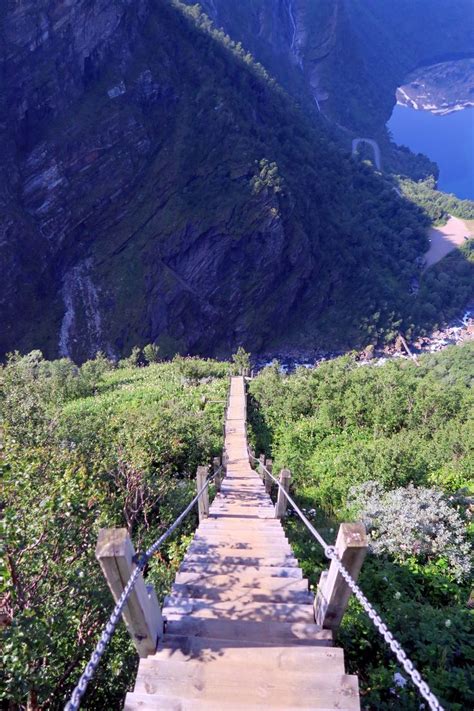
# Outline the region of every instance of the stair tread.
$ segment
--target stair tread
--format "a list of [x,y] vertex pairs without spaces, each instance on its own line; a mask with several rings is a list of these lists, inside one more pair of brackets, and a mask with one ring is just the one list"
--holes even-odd
[[298,567],[298,561],[291,555],[283,555],[270,557],[260,556],[260,557],[248,555],[201,555],[192,553],[184,555],[183,562],[200,563],[211,563],[209,564],[220,563],[223,565],[250,566],[283,567]]
[[291,675],[271,675],[254,670],[252,666],[252,655],[249,655],[246,673],[233,674],[215,674],[211,665],[201,664],[188,677],[164,663],[161,667],[159,676],[145,672],[138,678],[137,691],[130,696],[141,694],[151,700],[155,694],[164,697],[169,696],[181,699],[199,699],[204,703],[215,702],[234,697],[242,705],[258,701],[263,707],[298,708],[330,708],[359,709],[359,699],[357,677],[338,673],[308,674],[291,679]]
[[266,590],[253,591],[251,588],[230,590],[231,589],[217,589],[213,586],[174,583],[172,586],[172,594],[184,597],[192,597],[202,599],[215,600],[219,600],[223,602],[239,600],[240,601],[258,602],[262,604],[281,603],[289,602],[299,604],[313,604],[314,596],[309,592],[296,591],[287,589],[278,591]]
[[273,603],[269,605],[263,605],[259,603],[242,603],[238,600],[231,602],[212,601],[196,598],[182,598],[170,595],[165,598],[163,610],[163,614],[168,620],[188,614],[198,618],[216,618],[233,620],[237,619],[258,621],[273,620],[282,622],[289,621],[293,622],[299,621],[314,623],[314,610],[312,604],[284,603]]
[[263,621],[263,622],[236,620],[206,619],[183,615],[180,620],[170,620],[166,626],[166,633],[170,634],[229,639],[240,639],[255,642],[264,640],[268,643],[290,643],[295,645],[304,644],[326,644],[332,640],[332,634],[330,630],[321,630],[313,623]]
[[312,660],[315,664],[321,657],[344,661],[343,649],[331,645],[305,646],[293,646],[273,644],[267,644],[263,639],[249,646],[247,641],[235,639],[212,638],[165,634],[160,641],[156,653],[140,661],[141,664],[148,664],[154,660],[173,659],[227,660],[231,662],[240,659],[242,649],[251,649],[255,651],[260,664],[266,663],[278,667],[281,662],[289,668],[298,668],[301,660]]
[[246,574],[244,568],[244,572],[238,572],[231,574],[211,575],[206,575],[200,572],[177,572],[175,579],[176,583],[194,584],[203,583],[207,586],[213,586],[217,588],[223,588],[230,587],[234,589],[237,587],[250,588],[254,591],[265,590],[265,589],[278,591],[283,590],[308,591],[308,583],[307,579],[283,578],[269,576],[265,577],[251,572]]
[[[262,709],[269,708],[269,704],[265,702],[261,704],[257,703],[250,703],[218,699],[217,701],[206,699],[205,704],[199,699],[182,699],[178,697],[168,696],[128,693],[125,702],[124,711],[249,711],[262,711]],[[360,706],[345,706],[338,703],[338,707],[325,705],[315,706],[313,702],[309,700],[307,705],[290,706],[277,704],[271,705],[272,711],[294,711],[304,709],[322,711],[352,711]]]
[[255,576],[259,574],[264,577],[282,577],[300,579],[303,577],[302,570],[298,567],[293,567],[257,565],[245,565],[247,566],[226,564],[219,562],[214,562],[210,561],[205,563],[199,562],[183,561],[180,567],[180,572],[191,572],[200,573],[205,576],[208,575],[218,575],[219,573],[225,575],[243,574]]

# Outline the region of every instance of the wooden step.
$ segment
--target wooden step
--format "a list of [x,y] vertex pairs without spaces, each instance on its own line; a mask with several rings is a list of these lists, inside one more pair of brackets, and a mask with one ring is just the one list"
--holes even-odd
[[292,555],[290,544],[272,544],[260,542],[255,543],[234,541],[230,540],[220,541],[201,541],[192,540],[188,548],[189,553],[195,553],[213,555],[214,553],[218,554],[237,555],[241,554],[262,557],[268,556],[273,557],[280,555]]
[[205,543],[202,541],[191,541],[188,547],[189,554],[207,555],[209,557],[226,555],[262,558],[277,558],[280,556],[291,556],[291,547],[282,545],[270,546],[243,544],[234,544],[224,541],[220,543]]
[[308,591],[308,583],[307,579],[301,579],[277,577],[271,576],[256,575],[252,572],[246,573],[245,569],[241,569],[235,573],[214,575],[201,572],[177,572],[175,579],[176,584],[182,584],[195,585],[204,583],[207,586],[212,586],[223,589],[232,588],[251,588],[254,592],[262,590],[267,590],[276,591],[287,590],[300,591],[304,592]]
[[164,601],[163,616],[169,620],[191,614],[195,617],[208,619],[209,618],[236,620],[236,619],[262,621],[274,620],[278,622],[303,622],[309,624],[314,623],[314,610],[311,604],[302,605],[285,603],[266,605],[259,603],[242,603],[238,601],[232,602],[211,601],[192,598],[182,598],[171,596],[167,596]]
[[195,533],[193,540],[198,541],[205,538],[213,539],[216,538],[229,538],[237,543],[244,543],[247,541],[261,541],[274,543],[281,541],[288,544],[288,540],[284,533],[282,528],[271,528],[262,530],[254,528],[241,528],[227,527],[225,524],[219,528],[213,527],[199,527]]
[[259,566],[294,567],[298,567],[298,562],[294,556],[290,554],[284,554],[279,556],[269,557],[265,556],[259,557],[250,555],[244,551],[241,553],[234,551],[230,554],[216,554],[214,551],[210,556],[191,553],[187,553],[183,559],[183,563],[201,563],[208,562],[225,565]]
[[242,544],[259,544],[272,546],[281,545],[289,548],[289,542],[285,535],[281,532],[266,537],[262,535],[249,532],[245,533],[239,532],[233,533],[228,531],[219,532],[208,531],[196,533],[192,541],[198,543],[202,542],[207,543],[226,543],[226,542]]
[[[317,680],[319,688],[330,686],[332,691],[347,683],[346,675],[340,665],[331,659],[323,661],[315,668],[312,663],[302,661],[299,669],[288,670],[282,667],[277,675],[268,665],[261,667],[256,652],[247,650],[240,650],[240,659],[232,662],[211,660],[205,665],[198,660],[178,661],[174,659],[160,662],[154,660],[149,664],[140,664],[135,686],[135,693],[160,694],[170,689],[168,683],[177,680],[183,680],[191,686],[208,686],[213,687],[216,683],[220,686],[231,687],[240,681],[256,689],[262,685],[269,684],[269,688],[282,690],[288,686],[305,690],[313,689]],[[349,689],[353,686],[349,683]],[[307,698],[306,703],[311,700]]]
[[280,521],[274,517],[270,519],[262,519],[259,517],[248,518],[250,517],[236,517],[223,514],[214,514],[211,512],[208,518],[201,523],[198,528],[218,528],[227,527],[244,528],[248,530],[263,530],[268,531],[283,530]]
[[232,518],[242,520],[253,520],[256,518],[261,521],[275,520],[275,510],[273,506],[265,507],[234,507],[230,505],[219,507],[214,508],[211,505],[210,514],[219,514],[224,519],[228,519]]
[[239,600],[241,602],[245,601],[264,604],[280,603],[313,604],[314,600],[314,596],[309,592],[290,589],[277,590],[261,589],[256,590],[240,588],[217,588],[212,585],[207,585],[203,582],[199,584],[190,584],[174,583],[172,586],[172,594],[188,598],[190,597],[209,600],[219,600],[223,602]]
[[236,565],[226,565],[220,561],[212,561],[208,559],[205,563],[183,561],[179,569],[180,572],[191,572],[200,573],[204,575],[236,575],[246,574],[255,576],[272,577],[279,577],[300,579],[303,577],[302,570],[297,567],[281,567],[261,565],[248,566]]
[[126,702],[133,701],[134,696],[141,695],[141,700],[151,702],[154,694],[163,698],[179,699],[181,704],[185,699],[200,700],[203,705],[201,709],[208,708],[208,703],[233,699],[242,708],[248,708],[249,704],[259,703],[261,708],[345,709],[349,711],[359,710],[359,699],[357,677],[341,674],[292,673],[276,675],[262,674],[254,670],[252,664],[252,655],[248,655],[247,670],[245,674],[236,674],[229,670],[220,670],[218,674],[213,673],[212,664],[198,664],[196,668],[190,669],[189,676],[183,676],[184,671],[174,665],[162,664],[158,676],[156,672],[138,674],[136,690]]
[[[273,672],[283,673],[285,678],[277,680],[276,685],[298,682],[304,687],[309,676],[323,674],[345,676],[343,657],[329,656],[323,653],[317,660],[300,657],[298,667],[294,666],[290,668],[286,665],[284,654],[280,657],[278,666],[269,664],[267,654],[268,646],[259,648],[239,648],[232,661],[225,657],[218,654],[208,660],[209,670],[205,676],[218,675],[221,680],[228,678],[246,678],[250,676],[257,681],[263,679]],[[203,666],[200,659],[178,659],[172,656],[162,660],[151,657],[140,662],[139,670],[137,678],[136,691],[148,691],[142,687],[143,680],[153,678],[157,681],[162,677],[178,676],[190,678],[197,678],[203,676],[200,670]],[[320,647],[323,652],[334,648]],[[249,673],[249,655],[251,659],[251,670]]]
[[[235,700],[229,700],[223,701],[222,699],[215,701],[196,699],[184,699],[168,696],[163,696],[156,694],[151,696],[142,694],[128,693],[125,702],[124,711],[261,711],[265,708],[269,708],[268,704],[250,703],[241,704]],[[330,708],[326,706],[321,706],[315,707],[310,705],[305,708],[310,709],[316,709],[319,711],[353,711],[352,708],[340,706]],[[296,711],[306,707],[296,706],[287,706],[271,705],[272,711]]]
[[260,665],[267,666],[271,669],[283,669],[296,670],[300,668],[302,660],[316,667],[321,659],[331,659],[343,665],[344,657],[342,648],[330,646],[299,646],[267,645],[264,640],[249,647],[246,641],[233,639],[229,640],[198,637],[165,635],[164,639],[160,640],[159,646],[156,653],[140,661],[141,664],[147,664],[155,660],[175,659],[183,661],[190,660],[221,660],[231,663],[237,663],[242,657],[242,653],[249,649],[254,651]]
[[266,621],[262,622],[235,620],[205,619],[195,618],[191,616],[184,616],[179,620],[172,620],[166,624],[165,633],[171,635],[184,635],[220,639],[233,639],[244,640],[250,643],[257,643],[263,640],[268,644],[315,645],[319,644],[326,645],[332,641],[332,634],[330,630],[321,630],[314,624]]

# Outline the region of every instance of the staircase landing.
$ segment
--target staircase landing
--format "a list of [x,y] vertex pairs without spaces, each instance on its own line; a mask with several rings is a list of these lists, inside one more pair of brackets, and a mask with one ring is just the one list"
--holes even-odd
[[313,596],[293,554],[280,522],[274,518],[274,507],[260,478],[249,465],[246,434],[246,397],[243,377],[232,378],[226,425],[225,445],[228,458],[227,475],[210,508],[209,517],[200,524],[177,575],[170,595],[165,599],[163,614],[167,621],[164,635],[155,654],[140,661],[134,691],[127,695],[124,709],[129,711],[166,709],[170,711],[227,711],[267,709],[282,711],[305,709],[360,711],[358,677],[345,674],[343,651],[332,646],[332,633],[314,625]]

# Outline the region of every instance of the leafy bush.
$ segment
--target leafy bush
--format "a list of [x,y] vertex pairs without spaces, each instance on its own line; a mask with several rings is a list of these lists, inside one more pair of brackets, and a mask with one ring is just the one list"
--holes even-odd
[[[474,456],[474,399],[473,390],[474,342],[421,358],[418,367],[409,361],[391,361],[380,367],[360,366],[350,355],[308,370],[301,368],[285,376],[276,363],[264,369],[250,384],[251,400],[250,414],[256,450],[272,456],[275,470],[289,465],[295,497],[328,542],[333,543],[339,522],[361,515],[368,522],[374,554],[368,556],[361,571],[360,585],[446,708],[458,711],[472,707],[472,625],[466,603],[470,595],[468,554],[466,496],[458,490],[471,487]],[[403,672],[357,602],[352,599],[338,635],[351,672],[360,675],[363,708],[414,711],[420,708],[420,697]],[[321,549],[295,518],[291,517],[285,523],[289,539],[313,588],[326,565]],[[352,488],[349,509],[346,503]]]
[[466,524],[458,511],[444,494],[438,490],[410,485],[387,491],[376,481],[368,481],[350,489],[349,506],[353,507],[357,518],[361,518],[367,529],[372,550],[377,554],[387,553],[401,561],[414,557],[425,562],[440,558],[446,560],[449,571],[459,580],[467,578],[471,570],[470,555],[470,546],[466,539]]
[[[0,371],[0,401],[2,445],[0,465],[3,476],[1,502],[4,518],[3,566],[0,594],[7,621],[3,635],[0,699],[13,707],[61,709],[111,610],[112,599],[94,558],[94,549],[100,527],[123,526],[128,529],[138,550],[145,547],[168,527],[193,496],[195,467],[211,460],[222,449],[222,426],[228,364],[193,359],[189,367],[200,375],[197,381],[184,378],[185,359],[172,363],[114,369],[102,355],[79,368],[67,360],[46,362],[38,351],[23,357],[16,353]],[[120,626],[85,700],[85,708],[119,708],[136,666],[136,657],[126,631]],[[178,532],[150,563],[148,577],[161,596],[167,591],[196,520],[191,515]]]

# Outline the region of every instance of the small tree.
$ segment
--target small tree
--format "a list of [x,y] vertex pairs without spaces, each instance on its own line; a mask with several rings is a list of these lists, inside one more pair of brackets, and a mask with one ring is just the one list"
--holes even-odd
[[119,360],[118,366],[121,368],[126,368],[137,367],[140,363],[142,355],[142,350],[137,346],[133,346],[131,353],[128,357]]
[[161,360],[160,355],[160,347],[153,343],[151,343],[146,345],[143,349],[143,355],[147,364],[157,363]]
[[244,350],[244,349],[241,345],[237,350],[235,354],[232,355],[232,360],[234,364],[236,372],[241,375],[247,375],[250,370],[250,354]]

